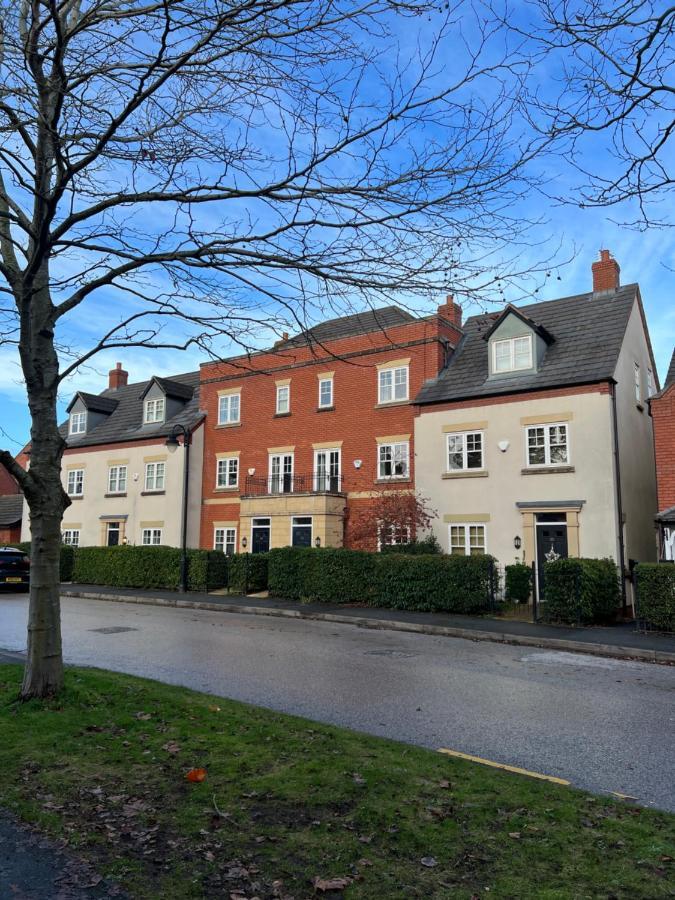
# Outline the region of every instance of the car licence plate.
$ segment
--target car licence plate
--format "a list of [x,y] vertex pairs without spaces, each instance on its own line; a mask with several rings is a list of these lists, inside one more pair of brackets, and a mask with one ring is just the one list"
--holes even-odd
[[5,581],[7,582],[5,583],[22,583],[23,578],[19,577],[6,577]]

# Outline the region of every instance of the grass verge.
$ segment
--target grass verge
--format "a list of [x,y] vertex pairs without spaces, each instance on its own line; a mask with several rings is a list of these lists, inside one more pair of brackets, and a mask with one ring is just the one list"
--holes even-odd
[[[105,874],[114,876],[133,898],[305,898],[315,896],[358,898],[651,898],[674,897],[675,817],[442,756],[420,749],[142,679],[95,670],[69,669],[62,698],[48,702],[14,703],[20,679],[19,666],[0,666],[0,804],[62,839]],[[184,776],[193,766],[208,770],[205,781],[191,784]]]

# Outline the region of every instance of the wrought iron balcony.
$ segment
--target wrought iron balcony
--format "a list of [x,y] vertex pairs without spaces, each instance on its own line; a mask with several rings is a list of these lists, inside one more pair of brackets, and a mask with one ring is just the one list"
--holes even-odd
[[307,474],[283,474],[267,476],[246,476],[244,495],[254,496],[277,495],[299,493],[311,493],[340,494],[343,489],[343,475],[330,475],[321,471]]

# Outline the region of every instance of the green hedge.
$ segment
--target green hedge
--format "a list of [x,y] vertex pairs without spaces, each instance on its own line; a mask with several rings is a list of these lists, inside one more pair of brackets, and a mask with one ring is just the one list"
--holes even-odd
[[505,589],[506,599],[511,602],[522,603],[528,602],[531,592],[532,572],[530,566],[520,563],[505,566]]
[[230,591],[237,593],[256,593],[267,589],[268,575],[268,553],[241,553],[232,555],[228,559],[228,586]]
[[[180,588],[180,568],[181,552],[179,548],[147,546],[127,546],[109,547],[80,547],[75,551],[72,578],[74,582],[106,585],[118,587],[154,588],[176,590]],[[195,591],[213,590],[227,585],[227,557],[219,551],[189,549],[188,554],[188,589]]]
[[431,554],[438,555],[442,554],[442,548],[435,535],[431,534],[425,538],[414,541],[407,544],[389,545],[383,545],[381,549],[381,553],[397,553],[407,555],[427,555]]
[[616,614],[620,599],[620,591],[618,570],[612,559],[567,558],[545,563],[544,568],[543,604],[541,608],[542,617],[545,621],[573,624],[591,624],[611,621]]
[[371,606],[423,611],[439,611],[466,613],[484,611],[491,607],[493,595],[494,561],[490,556],[460,557],[428,555],[378,554],[345,549],[281,548],[269,552],[269,583],[270,595],[288,599],[340,603],[360,602]]
[[641,563],[636,566],[634,571],[636,595],[636,617],[640,624],[652,629],[670,632],[675,632],[675,563]]

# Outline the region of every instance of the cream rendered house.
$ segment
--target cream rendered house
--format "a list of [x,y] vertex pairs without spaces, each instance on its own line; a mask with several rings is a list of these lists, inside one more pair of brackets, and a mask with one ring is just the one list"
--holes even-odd
[[653,518],[657,500],[652,426],[647,399],[657,388],[653,359],[638,285],[619,286],[619,265],[603,250],[600,261],[593,265],[593,292],[469,318],[464,327],[465,336],[442,373],[424,386],[415,400],[416,489],[439,512],[433,530],[446,553],[491,553],[503,566],[518,560],[543,566],[544,560],[560,556],[611,557],[628,573],[631,561],[655,560]]
[[[62,463],[62,484],[71,501],[63,516],[62,535],[64,543],[85,546],[135,544],[180,546],[183,503],[187,502],[187,546],[199,547],[204,414],[199,411],[199,373],[191,373],[170,379],[156,377],[144,383],[128,384],[128,376],[119,363],[109,374],[109,387],[98,396],[78,391],[68,408],[69,419],[62,427],[67,446]],[[183,442],[186,431],[189,436],[189,468],[186,492],[185,469],[188,454]],[[22,539],[30,540],[27,508],[24,520]],[[177,441],[166,443],[170,435],[176,435]]]

